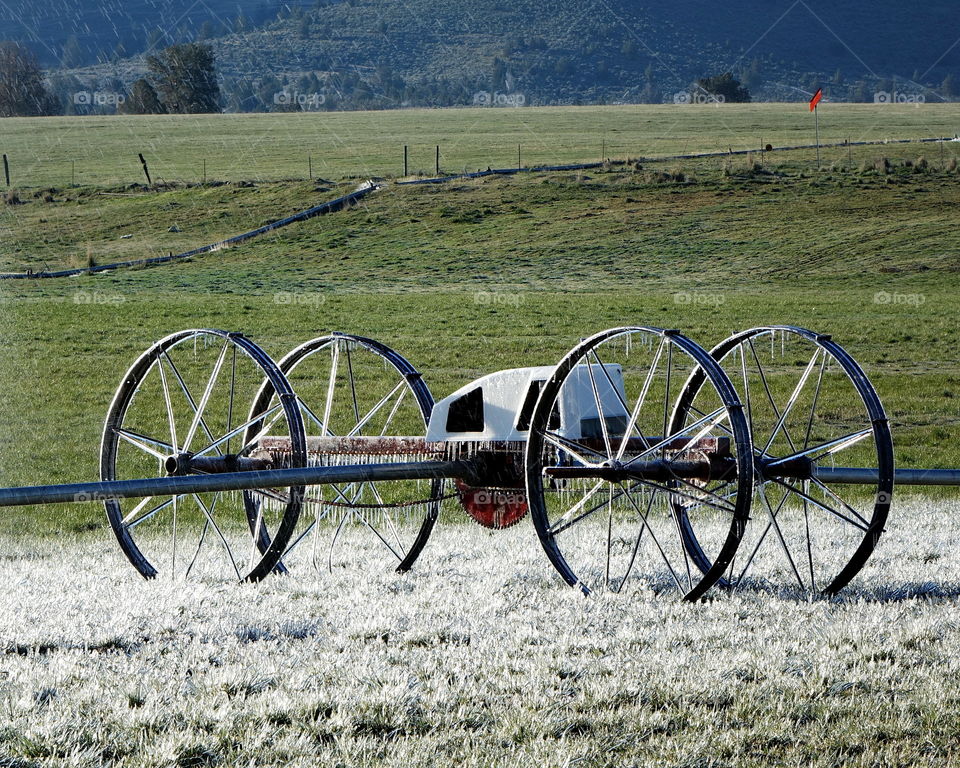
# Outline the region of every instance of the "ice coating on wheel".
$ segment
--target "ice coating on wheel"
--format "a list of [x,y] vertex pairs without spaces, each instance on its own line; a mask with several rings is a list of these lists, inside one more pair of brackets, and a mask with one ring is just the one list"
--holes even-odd
[[[303,467],[306,457],[302,422],[291,391],[276,365],[257,345],[240,335],[217,330],[199,329],[179,332],[162,339],[142,355],[125,375],[107,415],[101,445],[101,480],[119,480],[253,469],[262,467],[254,453],[262,439],[276,437],[289,445],[288,467]],[[126,556],[143,576],[150,578],[163,574],[179,578],[207,579],[211,578],[261,579],[275,568],[299,517],[303,487],[279,489],[286,501],[260,511],[256,525],[261,534],[274,544],[258,548],[251,533],[248,510],[262,491],[193,493],[130,499],[104,499],[108,519]],[[278,394],[268,408],[250,408],[265,382]]]
[[[629,327],[606,330],[579,344],[559,364],[544,385],[532,417],[526,455],[526,480],[531,512],[540,541],[551,561],[567,583],[588,592],[600,589],[621,592],[638,588],[677,592],[691,600],[702,596],[726,569],[737,548],[749,508],[753,477],[749,435],[740,402],[729,380],[708,353],[678,332],[649,327]],[[679,422],[673,416],[674,402],[685,380],[697,369],[705,373],[703,417]],[[680,516],[698,520],[704,533],[697,563],[685,545]]]
[[[443,457],[437,446],[428,446],[424,439],[434,400],[419,372],[398,353],[376,340],[351,334],[335,333],[301,344],[277,363],[293,388],[307,435],[307,458],[309,466],[335,466],[392,463],[436,459]],[[338,568],[375,572],[409,569],[423,549],[437,519],[444,486],[443,480],[399,480],[377,481],[312,486],[308,490],[300,523],[283,554],[282,567],[294,571],[310,568],[323,573]],[[286,466],[285,445],[282,440],[265,440],[262,444],[264,455],[276,466]],[[277,400],[269,384],[257,398],[255,407],[263,409]],[[275,493],[264,498],[268,506],[285,503],[285,496]]]
[[[892,443],[887,419],[878,396],[859,365],[831,338],[799,327],[767,326],[746,330],[720,343],[712,352],[739,391],[753,440],[756,484],[751,519],[738,552],[721,581],[730,586],[785,589],[808,595],[835,594],[865,565],[884,527],[892,497],[894,470]],[[701,400],[705,394],[704,377],[695,374],[686,384],[674,417],[679,421],[694,419],[709,406]],[[869,468],[875,479],[864,485],[839,484],[830,475],[839,467]],[[690,550],[696,553],[702,533],[699,524],[691,518],[688,529]]]

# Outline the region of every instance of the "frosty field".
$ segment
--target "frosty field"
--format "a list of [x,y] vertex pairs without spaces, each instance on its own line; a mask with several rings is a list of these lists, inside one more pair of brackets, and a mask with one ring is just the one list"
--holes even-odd
[[144,582],[124,560],[107,531],[59,539],[4,540],[0,572],[5,588],[0,607],[0,766],[46,765],[542,765],[551,766],[954,765],[960,728],[960,557],[955,550],[960,504],[913,499],[901,502],[871,563],[840,598],[809,603],[787,592],[710,593],[708,601],[693,606],[639,587],[628,593],[584,598],[562,585],[542,554],[529,521],[498,535],[464,523],[440,526],[414,571],[406,575],[344,571],[270,579],[259,585]]

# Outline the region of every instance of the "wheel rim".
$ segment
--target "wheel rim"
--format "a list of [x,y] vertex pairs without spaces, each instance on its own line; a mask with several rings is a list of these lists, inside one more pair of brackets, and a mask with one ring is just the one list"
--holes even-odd
[[[859,365],[833,339],[799,327],[765,326],[738,333],[711,350],[741,392],[754,445],[755,471],[754,512],[738,554],[725,574],[722,584],[733,587],[785,587],[809,596],[836,594],[863,568],[876,545],[888,515],[893,489],[893,449],[888,422],[879,397]],[[876,468],[878,481],[872,486],[837,486],[818,478],[790,478],[778,474],[791,458],[809,460],[815,467],[848,466]],[[701,379],[691,378],[678,402],[677,413],[696,415]],[[691,523],[689,545],[693,552],[698,548],[698,531]]]
[[[527,490],[534,525],[548,557],[566,582],[588,593],[598,588],[621,592],[634,578],[656,590],[672,590],[691,600],[699,598],[721,576],[737,548],[749,508],[752,471],[748,428],[738,399],[727,377],[707,352],[678,332],[646,327],[609,329],[587,340],[567,354],[544,385],[532,418],[526,457]],[[665,480],[556,480],[551,474],[556,466],[593,467],[612,460],[627,468],[645,460],[660,460],[667,469]],[[672,410],[677,390],[694,370],[703,370],[715,399],[712,411],[702,420],[678,420]],[[728,469],[723,479],[694,481],[677,473],[681,462],[697,459],[709,440],[722,438],[728,452]],[[700,569],[693,563],[684,541],[677,509],[685,510],[687,517],[706,520]]]
[[[308,460],[311,465],[390,463],[435,458],[435,452],[423,453],[423,443],[434,400],[419,372],[397,352],[374,340],[350,334],[336,333],[309,341],[293,350],[277,363],[294,388],[308,436]],[[293,570],[312,567],[319,572],[341,568],[407,571],[422,551],[436,522],[443,493],[443,480],[413,481],[368,482],[310,487],[305,500],[306,512],[283,554],[282,565]],[[369,445],[318,449],[316,437],[332,438],[370,438]],[[265,390],[257,399],[260,408],[273,395]],[[396,437],[416,438],[409,443],[400,443]]]
[[[249,458],[254,445],[247,438],[269,434],[286,439],[290,445],[290,466],[304,466],[306,457],[302,421],[287,381],[272,360],[254,343],[240,335],[217,330],[201,329],[178,332],[159,341],[135,362],[124,377],[108,412],[101,444],[101,480],[114,480],[209,471],[184,467],[202,460]],[[276,566],[283,546],[294,530],[302,502],[303,487],[285,488],[286,503],[264,511],[260,524],[277,546],[262,549],[255,546],[247,521],[246,494],[220,492],[136,499],[105,499],[106,514],[126,556],[143,576],[150,579],[162,573],[198,579],[227,577],[260,580]],[[246,405],[262,390],[265,379],[280,396],[271,411],[251,411],[245,420]]]

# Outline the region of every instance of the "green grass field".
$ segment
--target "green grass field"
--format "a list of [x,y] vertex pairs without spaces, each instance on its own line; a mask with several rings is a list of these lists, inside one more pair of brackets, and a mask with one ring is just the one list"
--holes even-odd
[[[38,121],[27,118],[5,120],[1,151],[10,157],[12,184],[17,187],[63,187],[70,184],[113,185],[144,182],[137,153],[147,158],[154,181],[198,182],[205,178],[221,180],[307,179],[310,159],[314,174],[329,179],[401,176],[404,144],[409,146],[409,173],[434,171],[436,144],[441,146],[441,166],[448,172],[515,166],[519,143],[523,165],[587,162],[608,159],[759,148],[768,143],[775,147],[814,144],[814,122],[804,104],[758,104],[752,105],[696,106],[686,105],[491,109],[405,110],[370,112],[123,117],[58,117]],[[823,143],[951,136],[960,131],[960,112],[955,105],[835,105],[820,108]]]
[[[942,171],[936,146],[876,147],[826,152],[827,169],[816,173],[810,151],[769,155],[761,170],[756,157],[604,169],[587,173],[536,174],[413,188],[387,187],[351,210],[312,220],[188,263],[61,280],[2,283],[3,424],[0,474],[3,484],[93,479],[101,420],[124,370],[154,339],[180,328],[208,326],[243,330],[277,358],[297,343],[333,329],[379,337],[405,354],[423,371],[437,398],[484,373],[504,367],[554,363],[578,338],[611,325],[638,322],[679,328],[708,347],[738,329],[762,323],[791,323],[831,332],[859,358],[876,382],[893,420],[899,459],[903,465],[951,466],[960,460],[952,435],[960,418],[960,361],[955,306],[960,240],[953,215],[960,193],[950,143]],[[768,133],[774,142],[802,140],[809,121],[795,106],[761,105],[723,110],[622,107],[557,110],[404,112],[262,118],[289,142],[309,142],[314,121],[343,122],[370,148],[321,187],[299,181],[125,190],[108,185],[57,190],[49,203],[25,190],[23,204],[0,207],[2,269],[58,267],[162,254],[230,236],[350,189],[347,177],[384,161],[390,141],[414,129],[510,144],[519,125],[532,125],[545,143],[543,161],[589,160],[586,139],[594,125],[620,125],[661,153],[714,148],[723,131],[748,147],[752,130]],[[81,121],[65,128],[59,119],[5,122],[21,153],[43,158],[42,148],[60,132],[59,146],[105,146],[118,158],[131,130],[149,131],[171,157],[224,153],[223,132],[242,131],[250,142],[256,131],[244,116]],[[943,134],[960,115],[956,108],[831,108],[852,137]],[[27,513],[30,527],[48,531],[100,521],[98,510],[75,508],[64,517]],[[22,512],[5,514],[4,525],[21,526]]]

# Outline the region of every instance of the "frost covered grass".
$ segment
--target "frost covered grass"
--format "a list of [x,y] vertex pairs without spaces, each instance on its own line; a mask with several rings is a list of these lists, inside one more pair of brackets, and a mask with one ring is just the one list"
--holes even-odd
[[626,594],[583,597],[563,586],[542,555],[529,522],[497,535],[463,523],[439,527],[414,571],[406,575],[344,572],[271,579],[261,584],[143,582],[105,532],[41,540],[6,537],[0,562],[0,766],[67,765],[619,765],[728,766],[767,765],[946,765],[960,759],[960,555],[957,551],[959,503],[915,498],[899,502],[876,555],[850,588],[835,600],[807,602],[788,592],[711,593],[710,600],[692,606],[639,586]]

